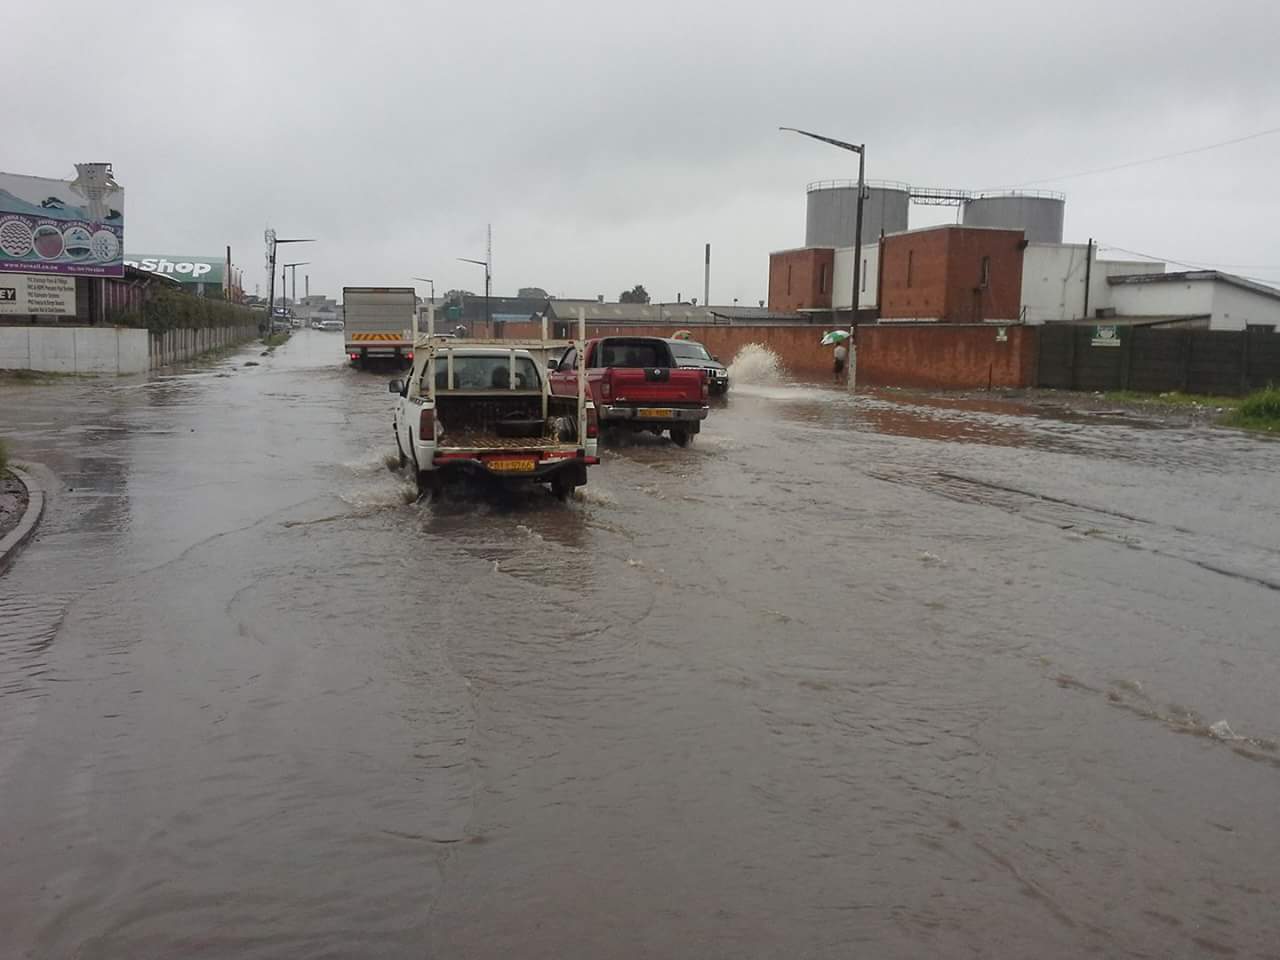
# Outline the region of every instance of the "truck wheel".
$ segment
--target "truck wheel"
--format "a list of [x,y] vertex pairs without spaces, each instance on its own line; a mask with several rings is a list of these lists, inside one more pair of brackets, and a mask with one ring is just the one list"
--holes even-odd
[[686,447],[689,443],[691,439],[691,434],[686,428],[680,427],[675,427],[670,429],[670,438],[678,447]]
[[442,486],[440,479],[435,471],[417,471],[418,500],[437,500],[441,499]]
[[575,485],[573,476],[568,470],[562,470],[554,475],[551,481],[551,490],[558,500],[564,502],[571,498]]

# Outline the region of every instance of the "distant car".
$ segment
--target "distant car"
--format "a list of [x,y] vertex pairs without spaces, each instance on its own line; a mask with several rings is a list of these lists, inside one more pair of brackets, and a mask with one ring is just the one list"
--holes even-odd
[[290,319],[290,326],[294,329],[300,329],[304,326],[302,318],[295,317]]
[[729,389],[729,378],[726,366],[717,358],[709,353],[705,346],[695,341],[671,338],[668,342],[675,362],[678,367],[700,369],[705,370],[710,395],[723,397]]
[[343,331],[345,327],[343,320],[332,318],[327,318],[319,321],[318,329],[326,331]]

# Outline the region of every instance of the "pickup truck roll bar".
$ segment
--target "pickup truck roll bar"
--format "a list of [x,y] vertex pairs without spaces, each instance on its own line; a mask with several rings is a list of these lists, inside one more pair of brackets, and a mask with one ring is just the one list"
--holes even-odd
[[[586,342],[585,309],[580,306],[577,311],[578,338],[566,340],[553,340],[548,337],[548,320],[544,313],[541,319],[541,339],[503,339],[486,338],[459,340],[451,336],[442,336],[435,333],[435,307],[432,303],[427,310],[427,333],[420,336],[419,325],[420,308],[413,310],[411,340],[414,345],[415,359],[421,349],[425,353],[428,388],[428,399],[434,404],[436,397],[436,361],[443,354],[446,363],[448,388],[452,389],[454,384],[454,350],[480,346],[500,346],[509,348],[509,389],[516,390],[515,363],[515,351],[521,349],[542,351],[575,348],[578,365],[578,383],[577,412],[578,446],[585,449],[587,424],[586,409]],[[543,419],[547,418],[549,410],[550,384],[546,369],[539,370],[542,383],[541,398]]]

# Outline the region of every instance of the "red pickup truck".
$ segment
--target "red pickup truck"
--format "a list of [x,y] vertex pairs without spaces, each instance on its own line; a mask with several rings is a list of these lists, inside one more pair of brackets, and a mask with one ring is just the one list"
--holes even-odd
[[[700,431],[701,421],[708,416],[708,385],[704,371],[678,367],[665,340],[661,338],[616,336],[589,340],[586,344],[586,373],[590,398],[595,402],[601,427],[637,431],[645,430],[658,434],[666,431],[677,445],[684,446]],[[575,351],[571,347],[562,357],[550,376],[551,394],[557,396],[577,396],[578,361]]]

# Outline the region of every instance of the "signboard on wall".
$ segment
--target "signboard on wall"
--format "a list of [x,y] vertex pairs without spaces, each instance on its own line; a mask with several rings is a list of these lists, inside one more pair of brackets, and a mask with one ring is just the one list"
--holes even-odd
[[1091,345],[1097,347],[1119,347],[1121,342],[1118,328],[1113,325],[1098,325],[1094,327],[1094,333],[1091,341]]
[[124,193],[112,176],[110,163],[76,164],[77,176],[68,181],[0,172],[0,272],[10,272],[119,277],[123,275],[123,215]]
[[27,315],[72,316],[76,315],[75,278],[43,275],[0,274],[0,315]]

